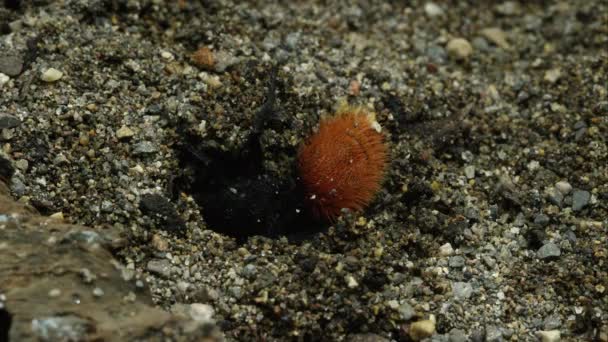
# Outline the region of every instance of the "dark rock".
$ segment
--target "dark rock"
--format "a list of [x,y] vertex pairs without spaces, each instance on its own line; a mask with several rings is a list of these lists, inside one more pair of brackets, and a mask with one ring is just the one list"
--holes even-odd
[[21,123],[21,121],[17,118],[16,117],[9,114],[4,113],[0,113],[0,129],[11,128],[18,127]]
[[590,199],[591,195],[588,191],[580,190],[574,190],[573,194],[572,195],[572,210],[575,211],[579,211],[581,210],[589,204]]
[[8,180],[11,178],[15,171],[13,166],[12,165],[11,161],[0,155],[0,179],[4,180]]
[[538,249],[543,245],[543,242],[546,238],[546,234],[543,229],[533,229],[528,231],[525,235],[528,244],[528,248],[537,250]]
[[367,286],[371,291],[377,291],[381,289],[385,284],[389,282],[389,280],[385,272],[381,270],[377,269],[372,269],[367,272],[363,279],[363,284]]
[[161,226],[160,228],[168,232],[176,234],[181,234],[185,233],[186,226],[182,218],[179,216],[171,202],[161,195],[157,194],[146,194],[142,196],[140,203],[140,209],[144,214],[157,220]]
[[535,224],[541,227],[545,227],[549,224],[550,220],[550,218],[546,215],[541,213],[535,216],[534,221]]
[[4,0],[4,3],[5,7],[13,10],[17,10],[20,9],[22,2],[21,0]]
[[318,258],[313,256],[307,256],[300,254],[299,253],[296,257],[297,262],[301,270],[305,272],[312,272],[315,268],[318,261]]
[[465,217],[473,221],[479,221],[480,217],[479,211],[477,208],[471,207],[467,207],[465,210]]
[[476,342],[481,342],[485,341],[486,335],[485,329],[480,329],[472,332],[471,337],[471,341]]
[[0,341],[9,341],[9,332],[12,324],[12,320],[13,318],[10,312],[8,312],[5,308],[0,306]]

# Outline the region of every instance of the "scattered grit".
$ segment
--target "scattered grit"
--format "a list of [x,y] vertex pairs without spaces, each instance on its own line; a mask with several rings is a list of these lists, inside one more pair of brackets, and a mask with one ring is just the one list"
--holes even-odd
[[[478,2],[333,1],[325,6],[315,2],[168,1],[150,0],[5,1],[0,7],[0,127],[3,153],[17,169],[9,184],[13,196],[47,214],[91,227],[114,226],[121,230],[129,243],[116,256],[151,285],[154,302],[168,311],[182,304],[203,303],[227,339],[246,340],[419,340],[430,336],[431,341],[569,340],[608,340],[608,22],[606,1]],[[380,194],[364,214],[347,215],[324,232],[296,241],[257,236],[243,241],[212,231],[188,187],[174,187],[189,180],[178,146],[184,142],[182,127],[195,131],[207,147],[228,155],[241,152],[253,130],[256,113],[273,96],[275,117],[282,124],[265,128],[259,137],[264,169],[279,176],[287,173],[299,145],[323,115],[333,112],[339,100],[373,108],[391,145],[391,164]],[[269,95],[269,76],[276,65],[276,95]]]

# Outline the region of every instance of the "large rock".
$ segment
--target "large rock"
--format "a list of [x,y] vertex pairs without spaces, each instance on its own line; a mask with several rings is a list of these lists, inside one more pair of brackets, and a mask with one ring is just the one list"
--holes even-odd
[[212,322],[204,322],[183,316],[178,316],[154,307],[148,292],[142,280],[115,260],[109,250],[121,247],[123,241],[113,229],[99,230],[64,223],[51,218],[39,216],[34,209],[14,201],[8,197],[8,188],[0,181],[0,280],[0,340],[21,341],[79,341],[83,340],[116,341],[131,341],[135,340],[158,341],[170,339],[181,341],[199,341],[207,338],[211,341],[222,340],[221,334]]

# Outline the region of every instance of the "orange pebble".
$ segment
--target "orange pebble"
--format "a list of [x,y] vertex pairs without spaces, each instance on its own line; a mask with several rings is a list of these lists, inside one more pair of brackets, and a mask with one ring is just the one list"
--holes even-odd
[[205,69],[212,69],[215,64],[215,60],[213,52],[207,47],[202,47],[192,54],[191,58],[194,63],[198,66]]

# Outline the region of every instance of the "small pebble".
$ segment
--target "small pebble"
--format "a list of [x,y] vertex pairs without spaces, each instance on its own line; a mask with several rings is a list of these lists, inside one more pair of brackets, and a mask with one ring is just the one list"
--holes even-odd
[[169,261],[164,259],[162,260],[150,260],[147,264],[147,270],[153,273],[155,273],[165,277],[169,277],[170,275],[170,269],[171,265]]
[[190,283],[186,282],[186,281],[181,280],[177,282],[177,289],[182,293],[186,293],[189,287],[190,287]]
[[[0,129],[18,127],[21,123],[21,121],[16,117],[12,115],[4,113],[0,113]],[[2,76],[2,74],[0,74],[0,79]],[[1,84],[1,79],[0,81],[0,86]]]
[[473,290],[471,284],[466,282],[453,282],[452,285],[452,291],[453,295],[456,299],[461,300],[469,298],[472,294]]
[[556,243],[549,242],[544,245],[537,251],[537,255],[540,259],[544,259],[558,257],[561,255],[561,251],[558,245],[554,244]]
[[173,54],[167,51],[161,51],[161,57],[164,59],[169,60],[173,60],[174,58]]
[[453,256],[452,258],[451,256],[448,263],[450,267],[456,268],[460,268],[464,266],[465,264],[465,259],[461,256]]
[[157,234],[154,234],[152,238],[151,243],[153,247],[157,250],[162,252],[167,251],[169,247],[168,244],[167,240],[165,239],[161,236]]
[[209,75],[209,73],[205,72],[201,72],[198,76],[200,79],[204,81],[207,85],[213,89],[217,89],[221,87],[223,85],[220,80],[219,76],[215,75]]
[[464,169],[465,176],[469,179],[471,179],[475,178],[475,166],[471,165],[467,166]]
[[469,41],[463,38],[454,38],[447,43],[446,49],[449,55],[454,58],[458,60],[465,60],[473,53],[473,49]]
[[355,278],[349,275],[345,277],[345,280],[347,284],[348,288],[355,288],[358,286],[358,282],[355,279]]
[[0,73],[0,88],[10,80],[10,78],[9,76],[2,73]]
[[29,165],[28,161],[24,159],[20,159],[15,162],[15,167],[25,172],[28,169]]
[[442,256],[449,256],[453,254],[454,252],[454,250],[450,243],[447,243],[439,247],[439,255]]
[[467,341],[467,337],[465,332],[463,330],[457,329],[452,329],[449,333],[449,342],[465,342]]
[[560,79],[561,75],[561,70],[558,68],[554,69],[552,69],[545,72],[544,77],[544,81],[549,82],[547,83],[553,84],[557,82]]
[[19,75],[22,71],[24,61],[22,57],[18,55],[8,54],[10,55],[0,55],[0,73],[10,77],[15,77]]
[[95,297],[102,297],[104,294],[104,292],[101,288],[97,287],[93,289],[93,292],[92,292]]
[[295,50],[297,47],[300,40],[301,33],[299,32],[290,32],[285,38],[285,46],[290,50]]
[[432,2],[427,2],[424,6],[424,10],[426,14],[430,17],[434,17],[441,16],[443,13],[443,9],[439,6],[436,4]]
[[424,320],[415,322],[411,324],[409,332],[411,339],[415,341],[419,341],[425,338],[429,337],[433,335],[435,331],[435,321],[428,319],[430,320]]
[[59,297],[61,294],[61,290],[56,288],[52,289],[51,289],[48,294],[49,297],[54,298]]
[[215,54],[216,60],[216,62],[214,66],[214,70],[217,72],[223,72],[228,68],[240,62],[241,58],[237,57],[226,51],[219,51]]
[[133,130],[128,127],[123,125],[121,128],[116,131],[116,137],[119,139],[129,138],[133,136],[135,134]]
[[208,322],[212,321],[212,318],[214,314],[214,310],[212,306],[208,304],[196,303],[192,303],[194,304],[190,304],[190,309],[189,313],[191,317],[194,321],[203,322]]
[[499,328],[495,326],[487,326],[486,329],[486,337],[485,341],[488,342],[500,342],[504,340],[503,337],[503,333],[500,328]]
[[138,174],[143,174],[145,170],[143,168],[141,165],[137,164],[137,165],[129,169],[130,171],[130,172]]
[[510,46],[506,38],[506,34],[502,29],[493,27],[491,28],[486,28],[481,31],[482,36],[483,36],[491,42],[500,47],[504,49],[508,49]]
[[543,322],[543,328],[546,330],[554,330],[559,328],[562,324],[562,322],[559,315],[558,314],[554,314],[545,318]]
[[541,213],[541,214],[536,215],[534,219],[534,223],[542,227],[546,227],[549,223],[550,222],[550,218],[546,215]]
[[532,160],[527,165],[528,170],[533,171],[539,169],[540,165],[540,163],[538,161]]
[[579,211],[581,210],[588,205],[591,197],[591,195],[588,191],[580,190],[574,190],[573,194],[572,195],[572,210],[575,211]]
[[134,147],[133,152],[134,154],[139,155],[151,153],[156,152],[158,149],[155,145],[150,142],[146,141],[142,141],[144,142],[137,143]]
[[215,61],[214,53],[207,47],[200,47],[191,57],[194,64],[204,69],[212,69],[216,62]]
[[407,303],[402,303],[398,308],[398,310],[400,318],[406,321],[410,320],[411,318],[415,316],[416,313],[414,309],[411,305]]
[[559,190],[563,195],[565,195],[569,194],[572,190],[572,185],[566,181],[560,181],[555,184],[555,188]]
[[63,74],[62,72],[54,68],[49,68],[42,73],[41,78],[43,81],[48,82],[55,82],[62,78]]
[[50,215],[49,217],[56,220],[64,220],[64,216],[63,212],[59,211],[61,212],[57,212]]
[[548,200],[552,203],[559,206],[562,202],[564,198],[564,194],[561,191],[554,187],[550,187],[546,189],[545,190],[545,195]]
[[557,342],[561,340],[561,335],[559,330],[553,330],[549,331],[539,331],[535,334],[539,337],[542,342]]
[[500,4],[495,7],[496,12],[502,15],[507,16],[519,15],[521,13],[521,9],[518,3],[513,1],[507,1],[501,4]]
[[248,264],[242,269],[241,273],[245,278],[250,279],[254,279],[257,274],[257,267],[253,264]]

